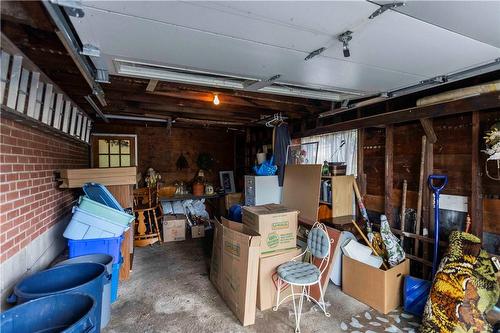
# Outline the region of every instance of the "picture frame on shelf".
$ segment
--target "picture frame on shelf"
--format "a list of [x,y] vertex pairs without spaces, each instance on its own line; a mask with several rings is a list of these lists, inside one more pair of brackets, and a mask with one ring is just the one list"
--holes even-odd
[[220,180],[220,184],[222,189],[224,189],[225,193],[234,193],[236,192],[235,188],[234,177],[233,171],[221,171],[219,172]]

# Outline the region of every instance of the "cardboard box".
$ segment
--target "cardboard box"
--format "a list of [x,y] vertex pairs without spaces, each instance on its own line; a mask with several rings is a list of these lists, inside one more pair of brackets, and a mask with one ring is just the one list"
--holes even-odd
[[223,227],[222,238],[222,278],[221,284],[222,296],[229,307],[244,326],[251,325],[255,323],[258,270],[260,251],[260,245],[261,237],[257,233],[246,226],[240,223],[233,222],[226,219],[222,218]]
[[213,238],[212,253],[210,267],[210,279],[218,291],[222,294],[222,245],[223,225],[216,218],[213,222],[214,227]]
[[186,226],[187,220],[185,216],[181,215],[165,215],[162,220],[163,228],[163,242],[181,241],[186,239]]
[[342,291],[382,313],[386,314],[400,306],[402,299],[404,277],[410,273],[410,262],[408,258],[402,263],[386,271],[376,268],[355,260],[344,255],[342,269]]
[[261,254],[282,250],[296,248],[296,241],[298,222],[298,211],[278,204],[268,204],[259,206],[243,206],[242,217],[243,224],[261,235],[262,240],[261,245]]
[[203,238],[205,235],[205,226],[203,225],[198,225],[194,226],[191,226],[191,234],[192,238]]
[[[276,304],[277,284],[277,278],[278,280],[276,269],[282,264],[301,254],[302,250],[299,248],[294,248],[296,249],[287,250],[265,254],[260,257],[258,282],[257,295],[257,308],[262,311],[270,309]],[[289,285],[282,285],[280,296],[280,300],[291,294],[291,289]]]

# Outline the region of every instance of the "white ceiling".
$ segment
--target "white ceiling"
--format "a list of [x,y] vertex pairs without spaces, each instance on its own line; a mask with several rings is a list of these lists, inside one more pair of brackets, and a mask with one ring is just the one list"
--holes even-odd
[[[285,1],[267,2],[254,1],[215,2],[209,1],[193,2],[83,1],[85,17],[71,19],[83,43],[89,43],[99,47],[109,66],[110,73],[114,74],[113,59],[118,58],[256,79],[264,79],[281,73],[280,82],[329,89],[339,88],[370,93],[387,91],[417,83],[421,80],[458,71],[489,62],[500,57],[500,2],[491,3],[458,1],[452,2],[411,1],[398,12],[389,10],[372,20],[367,17],[380,6],[366,1],[292,2]],[[346,30],[353,30],[353,38],[350,43],[351,57],[343,58],[341,44],[335,37]],[[303,60],[308,53],[321,47],[328,47],[324,53],[308,61]]]

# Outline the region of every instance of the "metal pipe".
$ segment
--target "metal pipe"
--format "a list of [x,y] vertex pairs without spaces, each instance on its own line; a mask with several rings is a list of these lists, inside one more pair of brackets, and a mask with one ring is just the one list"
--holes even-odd
[[109,119],[129,120],[134,121],[140,121],[155,122],[170,123],[168,122],[175,123],[175,120],[164,119],[136,116],[120,115],[112,114],[108,114],[105,116]]
[[109,123],[109,121],[104,113],[103,113],[92,99],[91,96],[88,95],[84,97],[85,99],[91,106],[98,115],[107,123]]

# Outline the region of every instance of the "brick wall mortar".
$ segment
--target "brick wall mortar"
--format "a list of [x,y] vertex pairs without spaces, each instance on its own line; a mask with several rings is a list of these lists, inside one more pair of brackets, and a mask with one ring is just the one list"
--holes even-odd
[[59,221],[63,217],[70,213],[79,191],[64,189],[59,189],[55,172],[60,169],[81,168],[89,167],[89,155],[88,146],[42,132],[38,129],[26,126],[19,122],[3,118],[0,121],[0,264],[12,256]]

